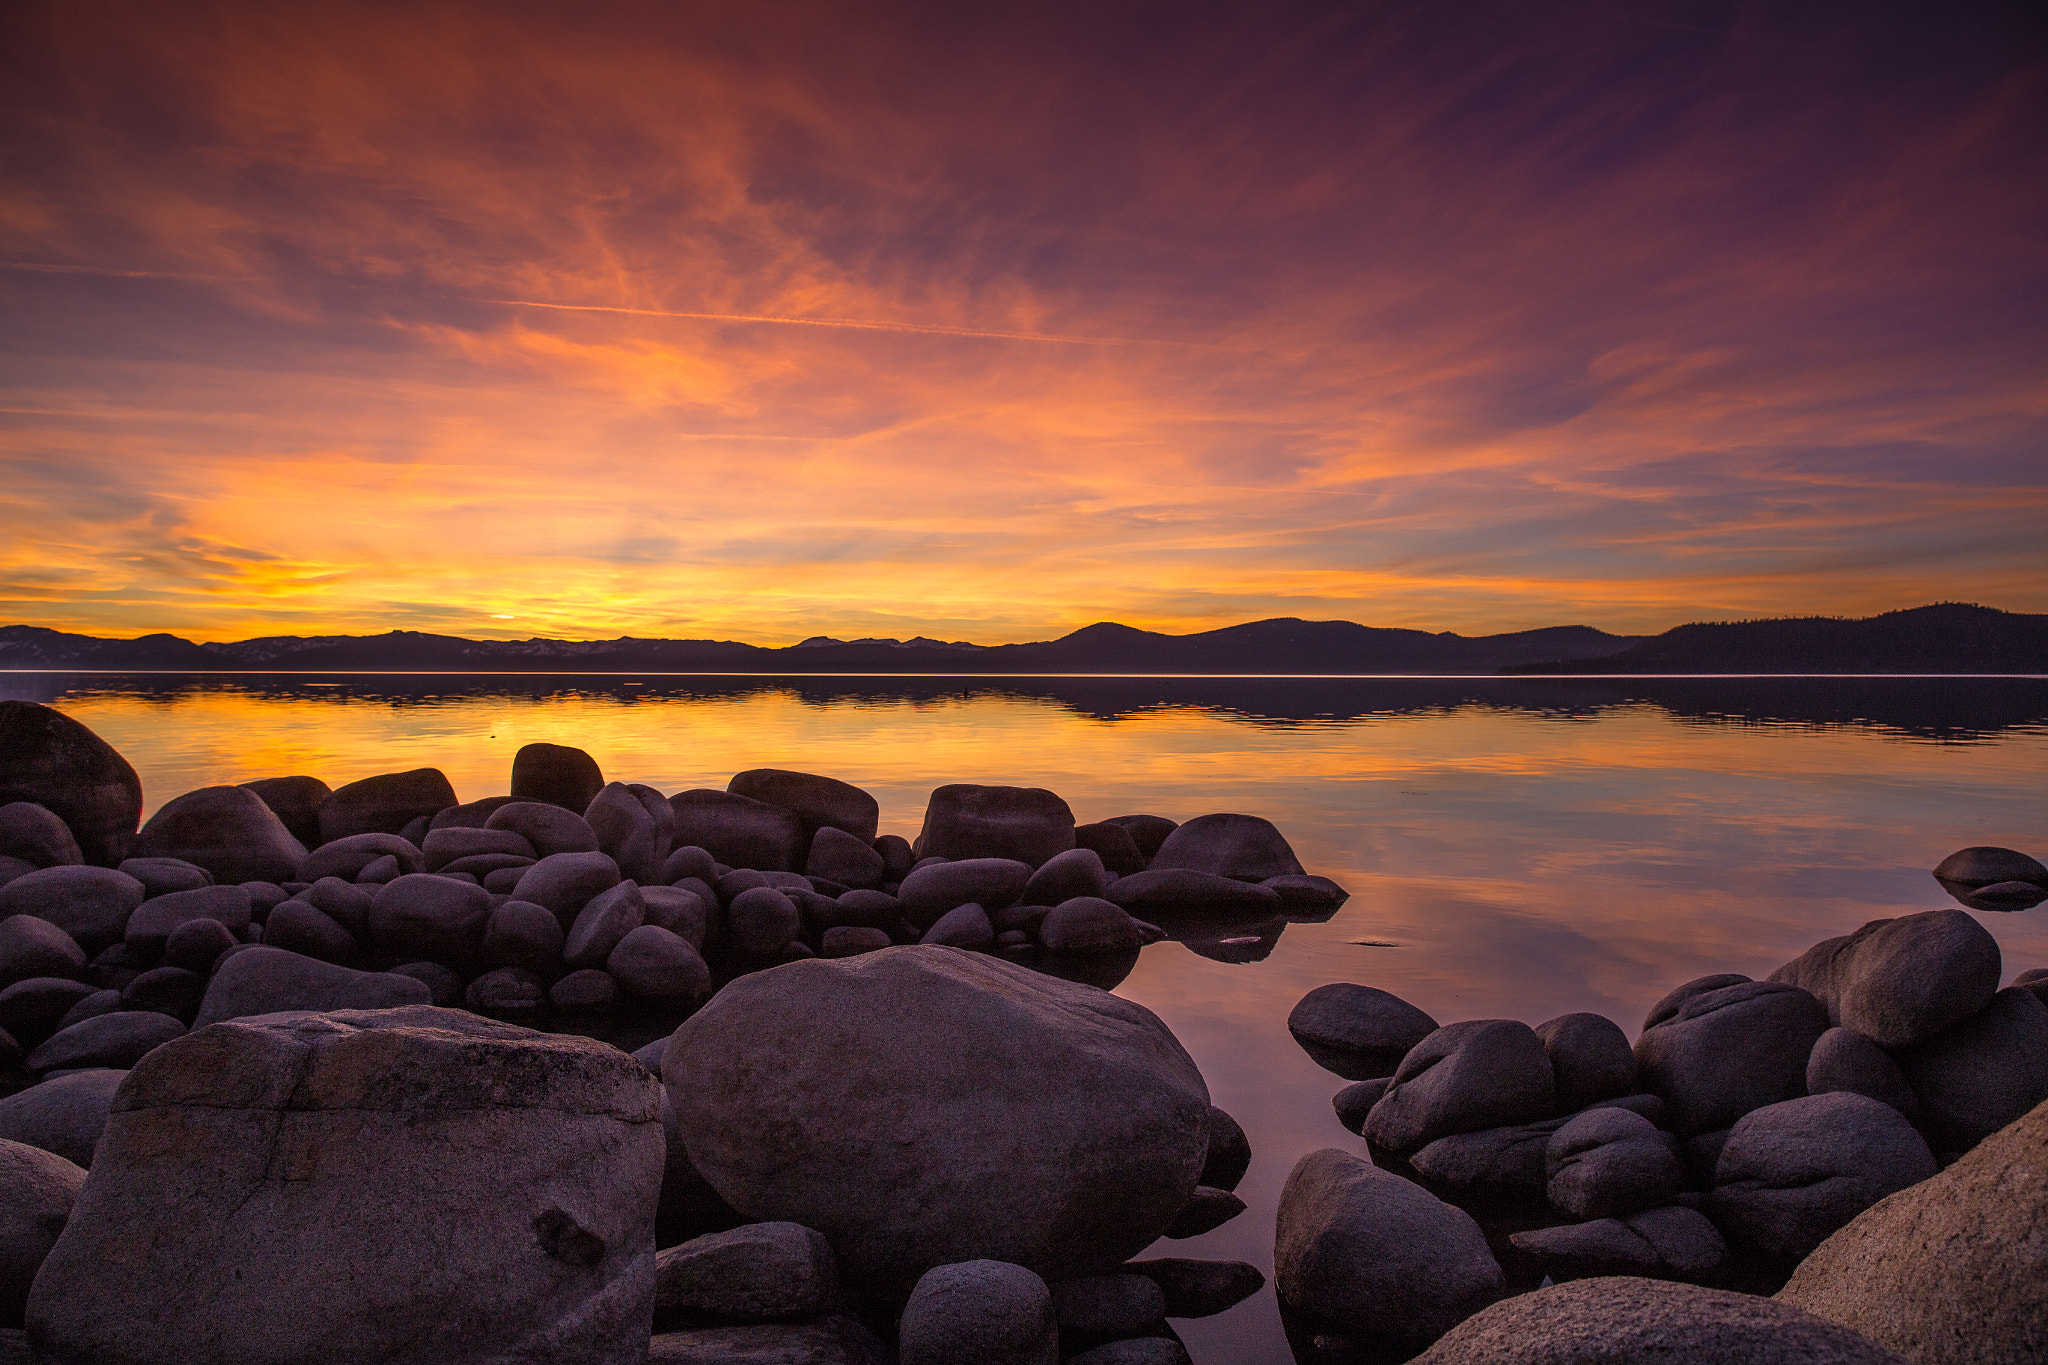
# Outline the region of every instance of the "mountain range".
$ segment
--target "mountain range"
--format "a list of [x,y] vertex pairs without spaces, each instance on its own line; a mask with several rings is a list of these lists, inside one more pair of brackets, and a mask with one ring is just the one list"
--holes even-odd
[[1938,604],[1861,620],[1809,618],[1682,626],[1653,637],[1616,635],[1579,625],[1479,636],[1281,618],[1174,636],[1104,621],[1051,641],[988,646],[939,640],[814,637],[791,647],[767,647],[727,641],[650,639],[485,641],[406,631],[367,636],[265,637],[235,642],[200,643],[162,632],[131,639],[107,639],[24,625],[0,627],[0,669],[214,672],[782,673],[1040,675],[1133,674],[1436,674],[2048,672],[2048,618],[1960,604]]

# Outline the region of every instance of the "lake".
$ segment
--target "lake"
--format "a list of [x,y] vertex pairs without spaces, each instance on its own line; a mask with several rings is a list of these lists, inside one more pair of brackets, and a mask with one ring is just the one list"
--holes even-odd
[[[1339,980],[1382,986],[1446,1022],[1488,1016],[1539,1022],[1572,1010],[1601,1011],[1634,1035],[1648,1006],[1675,984],[1714,971],[1764,976],[1813,942],[1881,917],[1952,905],[1928,871],[1954,848],[1988,843],[2048,854],[2048,682],[2038,679],[1710,679],[954,678],[2,674],[0,694],[54,704],[118,747],[140,772],[148,810],[191,787],[303,772],[337,785],[379,772],[439,766],[465,801],[506,791],[513,752],[533,740],[584,747],[611,777],[673,790],[723,785],[737,770],[773,766],[822,773],[861,785],[880,800],[883,831],[915,837],[928,791],[950,781],[1042,786],[1062,794],[1083,822],[1140,811],[1181,819],[1220,810],[1273,819],[1311,871],[1340,881],[1353,896],[1328,923],[1289,925],[1277,940],[1209,952],[1261,960],[1224,963],[1174,941],[1149,948],[1117,992],[1158,1012],[1201,1065],[1215,1099],[1248,1129],[1256,1156],[1239,1192],[1250,1209],[1223,1229],[1147,1253],[1250,1260],[1268,1271],[1279,1187],[1300,1155],[1325,1145],[1363,1152],[1328,1106],[1343,1080],[1319,1068],[1291,1041],[1284,1019],[1308,989]],[[1289,1362],[1271,1289],[1226,1314],[1177,1325],[1202,1365]],[[2005,951],[2006,974],[2048,963],[2048,905],[2032,912],[1978,915]]]

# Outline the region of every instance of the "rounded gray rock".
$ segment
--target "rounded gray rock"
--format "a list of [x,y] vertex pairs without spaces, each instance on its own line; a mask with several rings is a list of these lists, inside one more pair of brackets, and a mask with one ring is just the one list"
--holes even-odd
[[1056,904],[1039,925],[1039,938],[1045,948],[1052,953],[1115,953],[1128,952],[1142,947],[1150,940],[1145,927],[1119,906],[1095,896],[1080,896]]
[[763,1222],[703,1235],[657,1252],[654,1313],[657,1324],[690,1317],[745,1322],[811,1317],[840,1307],[836,1264],[831,1248],[817,1231],[789,1222]]
[[1369,1139],[1396,1152],[1409,1152],[1439,1137],[1550,1117],[1555,1107],[1551,1065],[1540,1041],[1526,1024],[1507,1020],[1472,1020],[1445,1026],[1428,1035],[1405,1056],[1386,1090],[1368,1116],[1363,1132]]
[[[937,947],[897,947],[838,961],[803,960],[735,980],[679,1028],[666,1056],[663,1076],[693,1163],[731,1206],[751,1218],[796,1221],[824,1233],[860,1284],[901,1294],[934,1265],[980,1257],[1010,1260],[1056,1278],[1109,1271],[1159,1235],[1188,1200],[1206,1156],[1207,1091],[1192,1061],[1157,1017],[1136,1004],[984,955]],[[757,1063],[764,1054],[780,1059],[770,1074]]]
[[1165,838],[1149,863],[1153,870],[1179,869],[1200,872],[1247,882],[1261,882],[1271,877],[1303,875],[1305,871],[1284,836],[1271,822],[1260,817],[1238,814],[1211,814],[1197,817],[1178,826]]
[[1773,974],[1771,979],[1804,988],[1823,1002],[1833,1024],[1851,1028],[1889,1049],[1903,1048],[1929,1038],[1983,1009],[1996,991],[2003,967],[1997,942],[1975,918],[1963,910],[1947,909],[1870,922],[1851,934],[1820,942]]
[[1290,1175],[1280,1196],[1274,1250],[1275,1284],[1283,1303],[1293,1312],[1393,1359],[1415,1352],[1502,1296],[1506,1279],[1473,1218],[1412,1183],[1338,1149],[1325,1149],[1303,1156]]
[[221,883],[294,880],[308,850],[256,793],[239,786],[212,786],[185,793],[162,806],[142,828],[131,846],[135,856],[171,856],[207,869]]
[[430,831],[420,846],[426,871],[433,872],[464,859],[481,855],[502,854],[537,860],[538,854],[531,843],[516,830],[449,826]]
[[0,855],[18,858],[37,868],[82,865],[83,855],[71,831],[55,813],[34,802],[15,801],[0,805]]
[[325,782],[312,776],[294,775],[255,780],[241,785],[259,798],[301,844],[309,849],[321,843],[318,820],[318,808],[333,793]]
[[1973,846],[1950,854],[1932,872],[1939,880],[1973,887],[2009,881],[2021,881],[2048,888],[2048,867],[2028,855],[1997,846]]
[[802,933],[801,914],[789,896],[771,886],[759,886],[742,892],[734,898],[726,914],[727,940],[734,950],[747,957],[758,958],[772,956]]
[[665,929],[683,938],[695,950],[701,953],[705,946],[712,917],[711,907],[699,892],[679,887],[643,885],[640,889],[645,907],[645,922]]
[[1882,1198],[1933,1176],[1938,1167],[1924,1139],[1895,1108],[1865,1096],[1840,1092],[1785,1101],[1752,1112],[1734,1125],[1717,1161],[1714,1186],[1704,1209],[1729,1239],[1770,1256],[1801,1259],[1841,1227]]
[[151,1010],[122,1010],[92,1017],[61,1030],[30,1053],[27,1065],[35,1072],[97,1068],[126,1069],[160,1045],[186,1033],[185,1025],[171,1016]]
[[2023,986],[1999,990],[1982,1011],[1925,1041],[1894,1054],[1919,1102],[1921,1122],[1938,1151],[1963,1152],[2048,1099],[2048,1005]]
[[0,886],[0,921],[21,914],[30,914],[60,927],[91,954],[123,940],[129,915],[147,898],[143,883],[129,874],[103,867],[54,867],[29,873]]
[[1022,903],[1055,906],[1079,897],[1102,898],[1108,886],[1106,870],[1099,855],[1088,849],[1078,847],[1056,855],[1034,871],[1019,896]]
[[1636,1090],[1636,1060],[1627,1036],[1616,1023],[1596,1013],[1567,1014],[1538,1025],[1535,1031],[1551,1061],[1556,1084],[1558,1109],[1573,1113],[1596,1101],[1631,1094]]
[[444,773],[432,767],[397,773],[379,774],[335,789],[316,811],[322,845],[365,833],[399,834],[416,820],[427,820],[441,810],[457,804],[456,794]]
[[707,964],[686,939],[654,924],[642,924],[622,937],[607,957],[606,968],[626,993],[643,999],[700,1000],[710,996],[713,981]]
[[141,783],[131,764],[84,725],[56,709],[22,700],[0,700],[0,804],[22,801],[37,804],[54,813],[72,833],[86,862],[111,868],[125,858],[139,822],[142,805]]
[[128,1074],[125,1070],[93,1069],[53,1077],[0,1100],[0,1138],[49,1151],[81,1167],[89,1168],[108,1116],[113,1095]]
[[936,1266],[917,1280],[899,1324],[900,1365],[1046,1365],[1058,1365],[1059,1341],[1051,1296],[1043,1279],[1024,1267],[987,1258]]
[[301,865],[297,879],[312,884],[331,877],[353,883],[365,869],[386,856],[396,859],[400,874],[424,871],[424,856],[416,846],[394,833],[368,832],[331,840],[313,849]]
[[293,1010],[373,1009],[427,1003],[432,993],[423,981],[390,973],[357,971],[275,947],[253,945],[237,949],[216,966],[191,1027],[196,1031],[223,1020]]
[[994,947],[996,935],[987,912],[978,904],[970,903],[948,910],[921,936],[920,943],[952,947],[975,951],[984,951]]
[[1672,1129],[1682,1138],[1730,1126],[1746,1112],[1805,1094],[1806,1065],[1813,1047],[1829,1026],[1826,1008],[1810,993],[1788,984],[1746,981],[1687,994],[1661,1021],[1647,1027],[1634,1044],[1641,1085],[1667,1102]]
[[0,921],[0,986],[38,977],[73,977],[83,971],[87,962],[84,950],[59,927],[32,915],[19,914]]
[[484,829],[517,834],[543,859],[551,855],[597,853],[601,846],[595,831],[580,813],[546,802],[521,800],[498,807],[486,819]]
[[913,847],[919,857],[943,857],[953,861],[996,858],[1020,861],[1033,870],[1060,853],[1075,847],[1075,822],[1069,805],[1052,791],[1036,788],[951,784],[937,788],[929,797],[921,832]]
[[976,858],[923,865],[903,880],[898,893],[903,918],[922,931],[930,928],[946,913],[964,904],[978,904],[988,911],[998,911],[1016,903],[1032,874],[1031,867],[1020,861],[1004,858]]
[[804,869],[806,875],[825,878],[853,888],[873,887],[881,881],[886,868],[882,856],[870,843],[834,826],[827,825],[818,829],[812,838]]
[[701,848],[728,867],[795,872],[807,858],[811,838],[801,817],[792,809],[729,792],[694,788],[669,797],[676,820],[676,844]]
[[431,874],[404,875],[384,885],[376,894],[370,918],[370,943],[388,956],[383,960],[420,958],[448,964],[468,963],[476,958],[491,910],[491,896],[481,886]]
[[0,1138],[0,1325],[11,1326],[19,1324],[35,1274],[60,1234],[86,1178],[86,1171],[61,1156],[21,1143]]
[[621,877],[617,866],[607,854],[592,852],[558,853],[544,857],[521,874],[511,892],[513,899],[541,905],[555,914],[565,934],[574,923],[579,911],[595,897],[620,883]]
[[1861,1094],[1890,1105],[1910,1120],[1919,1117],[1918,1099],[1894,1058],[1875,1042],[1848,1028],[1830,1028],[1816,1043],[1808,1059],[1806,1089],[1812,1095],[1840,1092]]
[[330,916],[303,900],[291,900],[273,909],[263,925],[263,944],[343,966],[354,965],[359,949],[355,938]]
[[756,769],[736,774],[728,783],[728,793],[788,809],[800,818],[806,839],[816,848],[813,836],[824,828],[835,828],[867,846],[878,836],[879,804],[870,793],[843,781],[818,775],[777,769]]
[[511,776],[511,795],[518,801],[550,803],[571,812],[582,812],[605,784],[598,764],[585,750],[538,741],[525,745],[515,754]]
[[1373,987],[1349,983],[1335,983],[1315,988],[1302,997],[1288,1016],[1288,1030],[1303,1047],[1328,1049],[1352,1055],[1366,1068],[1385,1065],[1380,1075],[1391,1076],[1408,1053],[1440,1027],[1433,1017],[1389,992]]
[[1562,1125],[1545,1144],[1546,1196],[1554,1209],[1580,1220],[1617,1217],[1670,1203],[1686,1187],[1686,1172],[1674,1139],[1644,1118],[1625,1109],[1589,1109]]
[[645,920],[645,903],[635,882],[626,880],[592,898],[578,914],[564,941],[563,961],[573,969],[600,968],[627,934],[641,927]]

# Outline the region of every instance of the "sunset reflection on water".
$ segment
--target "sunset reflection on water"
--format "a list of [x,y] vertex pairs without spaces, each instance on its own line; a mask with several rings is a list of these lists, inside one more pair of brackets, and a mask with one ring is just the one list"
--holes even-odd
[[[1086,821],[1140,810],[1180,819],[1211,811],[1247,811],[1276,821],[1309,868],[1349,887],[1353,898],[1329,923],[1289,925],[1264,961],[1226,965],[1169,942],[1148,950],[1119,992],[1158,1011],[1202,1065],[1216,1099],[1250,1131],[1257,1156],[1240,1192],[1251,1210],[1219,1230],[1151,1253],[1239,1258],[1270,1268],[1273,1205],[1289,1167],[1306,1150],[1362,1145],[1335,1123],[1327,1099],[1343,1082],[1304,1057],[1284,1029],[1288,1009],[1311,987],[1342,979],[1386,987],[1445,1021],[1485,1016],[1538,1022],[1574,1009],[1603,1012],[1634,1033],[1648,1005],[1675,983],[1716,970],[1763,976],[1814,941],[1879,917],[1952,905],[1927,871],[1954,848],[1980,843],[2048,852],[2041,774],[2048,769],[2048,695],[2039,683],[1949,682],[1878,695],[1843,720],[1824,719],[1845,688],[1815,679],[1808,702],[1742,712],[1724,696],[1676,701],[1614,684],[1275,681],[1108,685],[1048,680],[165,679],[9,676],[0,692],[54,703],[119,748],[141,773],[148,809],[192,787],[304,772],[336,785],[379,772],[439,766],[464,801],[505,791],[513,752],[533,740],[580,746],[611,776],[673,790],[722,785],[733,772],[764,765],[820,772],[862,785],[880,800],[883,831],[915,836],[929,790],[956,781],[1051,787]],[[1215,1319],[1179,1324],[1199,1362],[1287,1361],[1269,1292]],[[2048,962],[2048,907],[2029,913],[1977,916],[2001,942],[2009,975]]]

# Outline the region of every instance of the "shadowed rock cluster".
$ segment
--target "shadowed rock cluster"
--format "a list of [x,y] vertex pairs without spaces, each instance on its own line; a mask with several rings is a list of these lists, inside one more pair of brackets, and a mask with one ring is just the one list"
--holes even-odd
[[2048,1339],[2048,1111],[2048,969],[2025,970],[2003,989],[1998,943],[1962,909],[1884,919],[1818,944],[1761,982],[1728,973],[1681,984],[1651,1008],[1634,1043],[1608,1018],[1574,1013],[1532,1028],[1512,1019],[1444,1024],[1389,993],[1354,983],[1318,987],[1295,1007],[1289,1028],[1312,1057],[1355,1082],[1333,1097],[1340,1123],[1365,1138],[1370,1159],[1332,1148],[1302,1159],[1280,1200],[1275,1277],[1298,1358],[1307,1361],[1541,1361],[1686,1359],[1988,1361],[2042,1360]]

